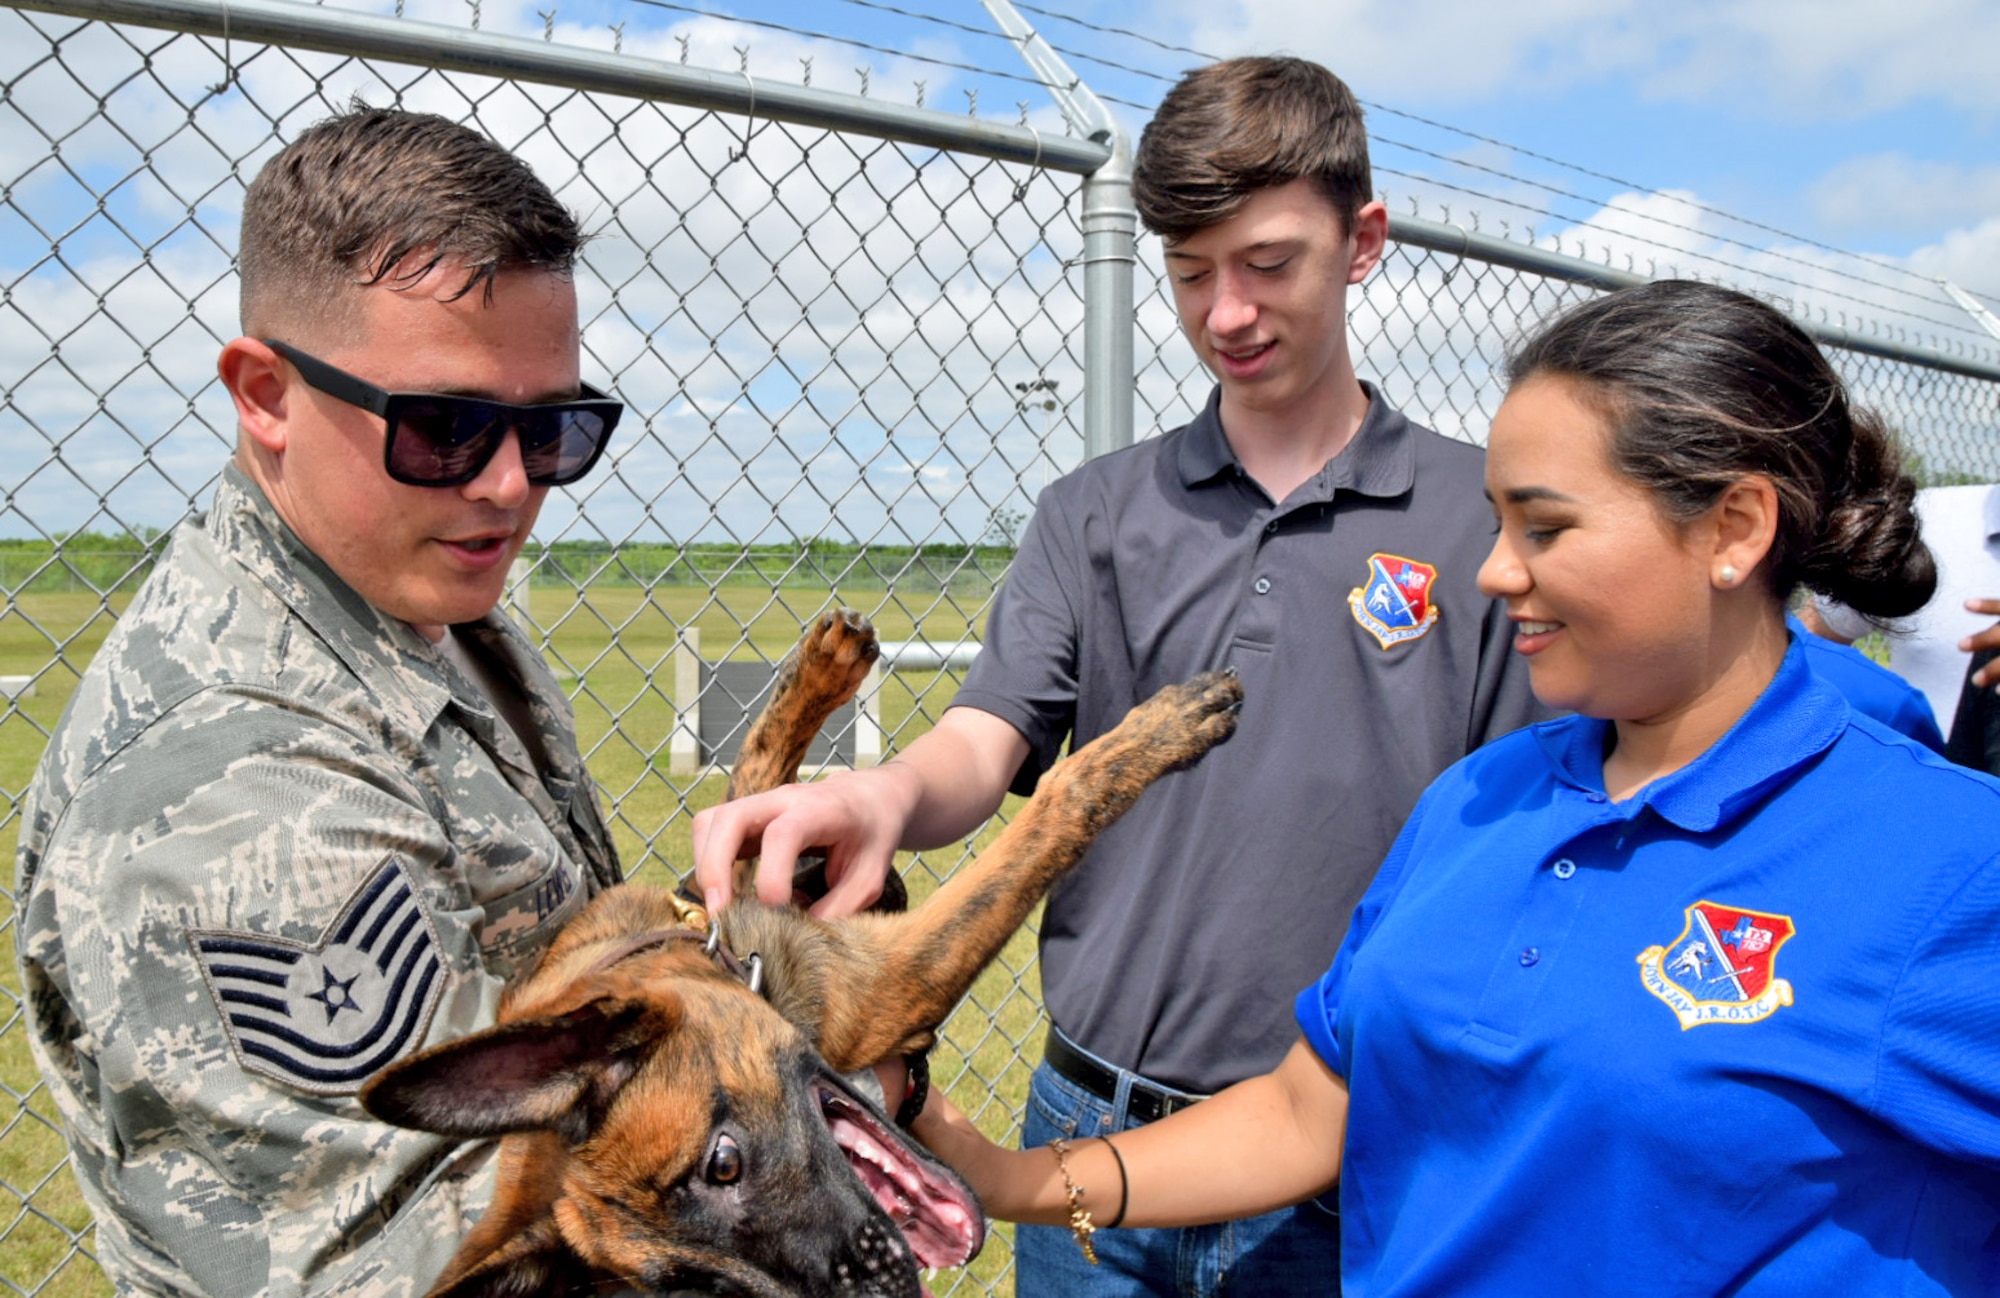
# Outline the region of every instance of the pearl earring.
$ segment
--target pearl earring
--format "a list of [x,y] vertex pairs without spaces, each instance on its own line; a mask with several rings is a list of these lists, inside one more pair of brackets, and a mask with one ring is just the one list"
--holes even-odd
[[1739,578],[1738,572],[1733,566],[1725,564],[1720,569],[1718,573],[1718,579],[1721,585],[1725,588],[1733,587],[1737,582]]

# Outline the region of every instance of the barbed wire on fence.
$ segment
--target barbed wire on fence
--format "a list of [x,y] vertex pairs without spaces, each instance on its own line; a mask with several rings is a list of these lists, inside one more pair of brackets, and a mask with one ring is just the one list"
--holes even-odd
[[[1443,137],[1439,144],[1390,135],[1377,123],[1371,135],[1380,173],[1404,180],[1403,196],[1416,199],[1423,210],[1450,220],[1453,203],[1489,228],[1518,224],[1529,243],[1582,246],[1586,256],[1606,256],[1640,266],[1674,264],[1691,273],[1759,287],[1798,310],[1824,311],[1829,320],[1848,313],[1960,355],[1992,359],[1994,344],[1949,297],[1935,279],[1883,258],[1858,254],[1737,214],[1682,192],[1651,186],[1381,102],[1369,101],[1366,109]],[[1125,75],[1158,95],[1194,61],[1212,61],[1216,55],[1142,33],[1033,5],[1019,7],[1054,27],[1119,41],[1128,52],[1119,56],[1041,32],[1057,52],[1076,63]],[[871,0],[840,0],[848,8],[888,15],[976,42],[1004,41],[1004,36],[955,19]],[[1135,124],[1150,115],[1154,101],[1100,91],[1099,98],[1136,113]],[[1542,164],[1559,174],[1610,188],[1587,194],[1570,183],[1535,174],[1526,164]],[[1511,164],[1498,166],[1466,153],[1467,144],[1500,150]],[[684,12],[722,20],[721,11],[696,5],[677,5]],[[938,60],[959,71],[980,71],[977,62]],[[1583,204],[1583,209],[1558,210],[1557,204]],[[1017,73],[986,73],[1019,82]]]

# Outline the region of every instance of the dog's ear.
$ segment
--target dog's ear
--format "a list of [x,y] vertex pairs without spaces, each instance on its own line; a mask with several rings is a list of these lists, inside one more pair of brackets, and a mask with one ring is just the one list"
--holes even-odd
[[552,1218],[545,1216],[486,1253],[469,1257],[463,1252],[432,1289],[426,1298],[532,1298],[536,1295],[592,1292],[593,1278],[562,1240]]
[[577,1143],[636,1069],[647,1045],[677,1026],[680,1006],[672,999],[635,1000],[604,995],[561,1014],[518,1020],[436,1046],[393,1064],[370,1079],[360,1092],[361,1105],[374,1117],[392,1124],[459,1138],[482,1138],[534,1130],[551,1130]]

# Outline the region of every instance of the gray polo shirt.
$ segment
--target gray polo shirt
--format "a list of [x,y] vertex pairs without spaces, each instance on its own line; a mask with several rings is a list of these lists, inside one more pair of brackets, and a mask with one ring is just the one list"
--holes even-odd
[[1503,612],[1475,588],[1495,527],[1483,495],[1483,452],[1411,423],[1370,389],[1370,410],[1350,446],[1279,505],[1242,471],[1221,430],[1218,392],[1190,425],[1091,462],[1045,489],[990,618],[984,647],[954,701],[1008,720],[1032,745],[1015,789],[1027,792],[1068,740],[1078,747],[1111,728],[1137,702],[1200,671],[1234,664],[1247,692],[1236,736],[1149,791],[1051,894],[1041,933],[1043,991],[1054,1023],[1090,1052],[1170,1086],[1205,1093],[1274,1066],[1297,1037],[1291,1000],[1330,965],[1354,908],[1420,793],[1439,772],[1480,744],[1540,716]]

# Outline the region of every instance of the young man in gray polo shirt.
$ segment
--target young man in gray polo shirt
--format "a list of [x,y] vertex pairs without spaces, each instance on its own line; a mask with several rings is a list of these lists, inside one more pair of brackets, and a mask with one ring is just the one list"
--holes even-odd
[[[1345,330],[1347,295],[1382,255],[1388,216],[1372,193],[1360,109],[1326,69],[1295,59],[1222,62],[1190,74],[1169,93],[1139,144],[1134,186],[1142,218],[1162,238],[1183,330],[1219,386],[1190,425],[1091,462],[1045,490],[990,620],[984,649],[939,725],[882,768],[725,805],[696,818],[697,875],[715,901],[736,855],[762,848],[759,893],[785,900],[798,849],[828,844],[837,885],[818,909],[843,913],[873,897],[897,848],[930,848],[965,836],[1013,789],[1026,792],[1067,741],[1080,747],[1157,689],[1206,669],[1234,665],[1247,695],[1236,737],[1146,795],[1051,895],[1041,930],[1042,981],[1053,1028],[1031,1095],[1023,1143],[1115,1133],[1276,1064],[1296,1037],[1291,998],[1326,968],[1358,900],[1419,793],[1447,764],[1535,715],[1505,616],[1474,587],[1493,532],[1480,451],[1412,424],[1356,377]],[[1338,1285],[1337,1220],[1330,1205],[1310,1203],[1251,1222],[1190,1230],[1100,1232],[1092,1268],[1062,1229],[1021,1228],[1016,1291],[1026,1297],[1200,1292],[1328,1294]]]

